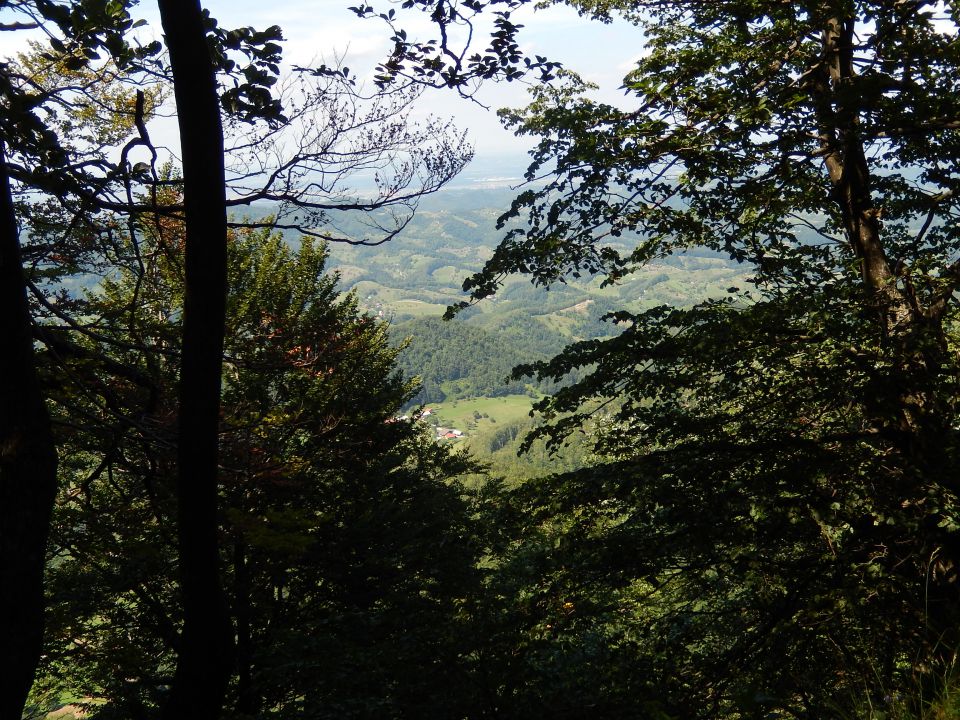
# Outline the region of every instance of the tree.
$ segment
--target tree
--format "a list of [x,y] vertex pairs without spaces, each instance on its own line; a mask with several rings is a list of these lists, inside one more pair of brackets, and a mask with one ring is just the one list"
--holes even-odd
[[[574,345],[554,360],[531,369],[557,380],[572,368],[596,368],[586,378],[541,404],[557,441],[601,404],[615,409],[616,422],[596,439],[608,463],[555,485],[552,505],[607,530],[583,534],[580,521],[565,533],[573,554],[558,583],[603,581],[642,602],[634,618],[646,628],[647,659],[666,684],[665,707],[686,716],[778,711],[811,718],[927,682],[950,666],[957,647],[956,490],[951,471],[957,460],[956,259],[958,236],[956,197],[958,10],[954,3],[815,0],[811,2],[571,2],[582,13],[606,21],[618,16],[643,28],[648,50],[623,81],[631,108],[598,103],[572,72],[536,89],[531,107],[504,116],[518,132],[539,137],[528,179],[549,170],[549,181],[522,192],[503,221],[526,216],[529,226],[510,232],[484,270],[464,283],[476,301],[493,292],[505,273],[525,272],[542,285],[587,272],[615,282],[651,259],[697,247],[714,249],[755,270],[751,286],[689,308],[613,313],[619,337]],[[487,54],[445,53],[446,43],[420,43],[399,35],[384,75],[407,73],[461,88],[474,77],[510,76],[521,62],[517,48],[509,13],[519,2],[429,4],[432,19],[448,29],[487,7],[503,11]],[[628,563],[603,548],[630,548]]]
[[50,427],[50,422],[39,386],[33,354],[33,339],[20,258],[17,226],[5,163],[4,148],[0,142],[0,214],[3,224],[0,239],[0,289],[3,293],[0,334],[8,344],[0,369],[4,381],[0,389],[0,441],[4,449],[0,458],[0,495],[4,508],[0,526],[0,611],[3,619],[0,628],[0,699],[0,717],[19,717],[31,684],[42,646],[43,620],[43,573],[49,518],[55,492],[57,458]]
[[[454,715],[448,691],[455,687],[461,708],[474,702],[463,658],[472,641],[463,605],[478,592],[477,537],[463,488],[451,478],[470,467],[421,434],[416,424],[391,421],[414,388],[393,369],[397,351],[388,346],[386,327],[358,313],[355,297],[337,297],[334,276],[323,276],[324,248],[306,238],[296,253],[266,229],[233,232],[228,243],[230,276],[223,406],[219,532],[230,614],[237,629],[238,672],[227,693],[228,705],[238,716],[376,717],[403,714]],[[154,717],[165,700],[177,654],[177,628],[182,618],[175,579],[176,540],[169,523],[176,506],[173,479],[179,332],[176,326],[184,290],[178,252],[153,252],[158,246],[179,247],[170,237],[166,243],[144,243],[145,275],[133,263],[91,299],[90,309],[105,340],[104,352],[118,365],[139,369],[143,378],[119,377],[114,369],[74,356],[67,372],[110,387],[111,404],[101,404],[95,396],[65,398],[74,418],[91,418],[65,438],[65,482],[55,520],[52,620],[43,685],[50,693],[92,698],[89,710],[98,717]],[[131,295],[139,298],[134,318],[129,313]]]
[[177,658],[177,671],[163,715],[168,718],[218,718],[233,665],[233,634],[220,581],[217,529],[218,449],[221,380],[227,286],[226,232],[227,228],[223,135],[215,71],[206,39],[206,29],[199,1],[159,0],[159,6],[170,58],[177,107],[184,175],[184,291],[182,361],[180,372],[177,449],[177,518],[180,577],[184,616]]
[[[41,246],[31,244],[26,282],[35,303],[32,315],[56,318],[57,332],[35,327],[34,334],[57,362],[98,351],[76,341],[93,335],[76,317],[76,297],[53,284],[92,267],[109,273],[111,264],[126,262],[123,252],[143,266],[136,239],[142,213],[175,218],[184,210],[177,195],[169,206],[157,205],[170,178],[158,178],[159,158],[146,129],[154,101],[149,87],[138,93],[104,90],[113,79],[136,82],[143,70],[150,77],[162,77],[167,70],[153,58],[161,46],[131,47],[124,34],[134,26],[123,3],[102,2],[82,4],[16,3],[7,8],[28,20],[3,26],[4,31],[43,25],[51,39],[46,51],[4,65],[5,136],[11,143],[7,166],[20,194],[16,212],[33,237],[45,237]],[[224,30],[195,6],[194,49],[198,57],[210,54],[207,113],[208,129],[223,141],[219,123],[220,105],[238,122],[266,124],[270,131],[247,143],[236,143],[231,149],[239,163],[256,162],[264,184],[252,187],[250,165],[237,172],[244,191],[232,201],[239,206],[262,198],[309,210],[307,214],[286,227],[317,226],[325,211],[363,211],[396,206],[412,211],[421,192],[432,192],[461,168],[468,152],[461,141],[449,143],[447,129],[433,123],[418,136],[402,128],[411,96],[382,103],[377,118],[349,114],[324,132],[311,131],[291,154],[270,154],[280,167],[249,153],[251,147],[278,149],[277,138],[287,120],[271,90],[278,72],[280,28]],[[201,421],[203,414],[190,410],[194,402],[206,403],[207,433],[184,430],[184,472],[206,464],[208,481],[215,477],[216,414],[213,398],[219,395],[220,355],[217,351],[217,304],[210,295],[186,316],[207,319],[198,326],[188,319],[187,355],[199,346],[197,357],[187,363],[185,399],[187,410],[179,417]],[[333,185],[302,181],[314,172],[330,170],[331,153],[351,130],[367,121],[381,126],[352,148],[355,158],[373,168],[390,170],[371,198],[343,201],[343,181],[355,168],[340,163]],[[193,617],[209,617],[211,622],[190,622],[187,627],[216,632],[216,593],[198,592],[192,580],[214,582],[215,526],[211,512],[214,497],[207,483],[205,520],[201,503],[187,498],[185,513],[197,509],[196,524],[185,523],[185,533],[206,531],[206,571],[192,573],[186,597]],[[186,635],[184,684],[219,665],[198,660],[195,650],[214,647],[191,631]],[[317,89],[294,109],[290,119],[302,121],[310,114],[339,107]],[[4,535],[4,547],[17,574],[27,558],[39,559],[40,545],[25,553],[21,539]],[[144,382],[144,374],[101,353],[99,363],[120,376]],[[216,705],[217,683],[201,681],[202,688],[174,694],[201,702],[209,690],[208,706]],[[174,94],[189,94],[200,78],[174,70]],[[208,206],[191,205],[191,238],[201,231],[200,217],[214,223]],[[19,534],[29,504],[4,506],[18,519],[3,526]],[[208,256],[210,276],[201,271],[198,291],[202,299],[218,263],[216,254]],[[404,225],[404,211],[373,224],[395,233]],[[199,162],[186,185],[225,162],[221,152],[218,161]],[[187,566],[205,544],[184,540]],[[38,623],[36,594],[22,593],[13,602],[27,602]],[[190,145],[198,137],[188,132],[184,149],[217,150],[217,144]],[[32,387],[28,377],[10,375],[19,392]],[[147,150],[147,162],[136,162],[132,152],[138,146]],[[185,28],[178,25],[166,34],[175,45]],[[193,386],[194,372],[206,357],[206,370]],[[186,483],[185,493],[203,490],[203,484]],[[20,686],[5,696],[18,702],[22,696]],[[36,542],[46,536],[39,525],[31,531]],[[206,453],[192,449],[192,442],[203,443],[206,437]],[[233,81],[219,88],[215,72]],[[229,675],[227,659],[219,663],[221,676]],[[216,224],[226,226],[225,205]],[[187,111],[200,111],[202,104],[190,104]],[[17,624],[17,612],[3,615]],[[222,622],[220,640],[229,638]],[[187,198],[196,198],[200,191],[189,190]],[[214,246],[192,244],[198,249],[211,250]],[[99,59],[105,49],[112,62]],[[410,162],[398,162],[406,151]],[[216,194],[226,194],[221,181]],[[31,577],[41,577],[38,564]],[[111,118],[102,123],[99,112]]]
[[[3,379],[0,388],[0,444],[4,448],[0,462],[0,584],[0,716],[15,718],[20,716],[42,648],[44,619],[43,578],[48,526],[56,489],[57,456],[43,392],[37,378],[31,316],[27,302],[27,280],[22,263],[20,228],[10,176],[43,178],[47,187],[62,189],[79,167],[59,143],[56,134],[37,116],[45,103],[57,103],[57,94],[46,94],[5,63],[0,68],[0,94],[4,110],[0,115],[0,221],[2,236],[0,243],[0,290],[4,297],[0,332],[10,346],[2,365]],[[28,18],[26,22],[17,20],[0,26],[4,32],[45,26],[53,44],[68,57],[70,67],[81,68],[103,48],[120,64],[131,60],[136,53],[124,52],[119,37],[133,24],[122,3],[113,3],[110,11],[94,5],[70,8],[50,3],[5,3],[4,9]],[[16,158],[31,158],[30,165],[17,167]],[[69,37],[69,47],[61,37]]]

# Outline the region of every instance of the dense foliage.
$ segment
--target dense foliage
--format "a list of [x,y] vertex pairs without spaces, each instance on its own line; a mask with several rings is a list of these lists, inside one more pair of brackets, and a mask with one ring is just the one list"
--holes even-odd
[[[231,613],[237,628],[240,672],[228,700],[241,716],[372,717],[439,713],[437,686],[460,687],[464,635],[457,610],[477,588],[475,541],[462,492],[451,478],[470,467],[447,453],[410,424],[389,422],[412,390],[396,371],[385,327],[357,313],[354,298],[337,298],[334,277],[322,275],[325,251],[306,240],[295,256],[276,236],[250,231],[235,235],[230,244],[231,288],[224,397],[222,518],[220,532]],[[125,380],[87,362],[73,362],[69,369],[88,384],[104,383],[106,404],[76,392],[69,383],[60,398],[66,476],[56,514],[50,578],[54,619],[48,631],[47,678],[49,697],[87,698],[93,717],[151,717],[169,685],[179,620],[170,519],[173,498],[169,475],[175,407],[171,398],[178,362],[176,325],[181,294],[178,256],[151,253],[143,274],[133,267],[87,299],[101,335],[112,341],[100,348],[104,357],[132,371]]]
[[[597,435],[596,450],[606,462],[526,492],[540,532],[556,538],[539,555],[556,570],[533,584],[561,598],[575,590],[603,600],[563,637],[587,654],[590,643],[577,629],[610,620],[620,633],[605,646],[626,651],[625,665],[602,663],[618,714],[631,714],[616,671],[645,668],[658,681],[652,693],[637,685],[635,694],[683,717],[823,717],[868,705],[878,708],[901,694],[923,695],[950,673],[958,643],[957,428],[957,227],[958,10],[955,4],[879,0],[574,2],[568,4],[600,21],[620,17],[641,27],[648,45],[623,82],[628,99],[620,107],[591,100],[589,87],[568,70],[535,89],[530,107],[503,115],[516,130],[539,140],[527,178],[549,177],[522,193],[502,221],[512,228],[484,269],[464,284],[476,301],[497,292],[506,273],[527,273],[540,286],[587,274],[620,284],[649,262],[696,247],[722,253],[751,269],[750,285],[688,308],[625,309],[614,315],[622,331],[613,339],[583,342],[528,370],[557,381],[576,368],[589,374],[539,405],[551,425],[538,433],[559,440],[601,407],[614,409],[613,422]],[[418,77],[464,90],[473,80],[522,71],[518,29],[509,15],[521,2],[429,4],[432,20],[444,30],[438,43],[400,37],[383,76]],[[501,12],[487,53],[456,52],[453,27],[470,25],[485,8]]]
[[[924,712],[926,700],[949,685],[960,645],[960,512],[958,508],[958,354],[960,95],[960,12],[955,3],[893,0],[568,0],[584,16],[639,25],[648,44],[625,79],[622,107],[596,102],[588,84],[542,57],[524,59],[511,12],[525,0],[411,0],[444,32],[433,42],[410,39],[393,11],[394,49],[377,82],[399,77],[471,92],[474,80],[541,72],[529,108],[503,113],[508,125],[537,139],[527,188],[499,221],[506,237],[464,289],[507,310],[459,326],[421,319],[391,329],[416,335],[405,351],[391,345],[387,325],[360,311],[359,295],[338,296],[314,235],[363,244],[371,231],[389,239],[410,222],[406,212],[460,168],[470,151],[440,123],[406,134],[407,91],[382,95],[369,115],[345,113],[344,125],[316,123],[306,109],[351,110],[328,100],[352,85],[346,72],[320,67],[314,76],[336,81],[285,107],[271,95],[280,29],[223,31],[210,22],[206,60],[235,85],[220,92],[234,132],[250,131],[231,167],[241,203],[283,198],[279,226],[307,231],[294,252],[259,219],[229,235],[229,279],[223,352],[204,353],[224,389],[198,382],[219,403],[219,461],[206,476],[217,496],[205,506],[212,586],[223,568],[225,607],[207,604],[237,657],[215,656],[233,716],[352,718],[814,718]],[[184,460],[184,298],[198,287],[185,279],[181,179],[160,168],[143,124],[166,90],[150,86],[130,94],[102,85],[131,63],[163,79],[153,46],[134,53],[124,39],[132,24],[124,3],[0,3],[48,25],[55,40],[33,57],[1,65],[3,152],[2,327],[19,348],[0,392],[31,409],[46,458],[60,451],[59,493],[47,566],[49,626],[35,709],[39,713],[70,700],[97,718],[150,718],[175,711],[186,647],[205,635],[184,633],[187,587],[173,518],[195,505],[173,480]],[[478,468],[397,416],[417,391],[396,366],[425,378],[425,400],[546,389],[538,421],[499,424],[475,410],[476,448],[492,454],[526,442],[572,447],[577,457],[546,477],[517,465],[513,483],[457,481]],[[14,403],[0,417],[4,494],[32,512],[21,521],[14,502],[2,507],[3,573],[29,572],[38,598],[40,562],[21,563],[16,548],[43,549],[49,503],[26,492]],[[461,252],[484,234],[478,223],[432,217],[440,231],[413,262],[429,282],[421,288],[362,248],[351,255],[353,280],[414,290],[436,304]],[[675,269],[699,263],[750,276],[722,294],[670,305],[651,302]],[[378,193],[362,203],[344,188],[343,148],[390,169]],[[294,159],[269,168],[256,149],[283,147],[283,128],[316,128]],[[453,46],[488,11],[495,10],[491,47],[474,55]],[[36,659],[0,648],[20,694]],[[13,638],[24,603],[4,583],[3,632]],[[92,270],[101,276],[86,296],[55,291],[55,283]],[[15,219],[32,228],[22,261]],[[100,158],[128,138],[119,166]],[[535,288],[505,280],[510,273],[531,275]],[[540,311],[516,323],[518,308],[536,303]],[[134,165],[126,153],[147,150],[151,162]],[[27,639],[40,640],[36,602]],[[551,359],[559,335],[577,341]],[[505,386],[498,382],[516,362],[527,362]],[[297,184],[305,177],[337,178],[329,185]],[[329,217],[362,210],[337,226]]]
[[529,392],[529,384],[521,380],[508,381],[513,366],[545,357],[543,353],[531,354],[530,346],[519,347],[516,337],[507,337],[480,329],[466,327],[461,324],[445,323],[438,318],[417,320],[396,325],[391,329],[395,337],[406,338],[398,359],[400,367],[408,377],[419,377],[421,388],[414,400],[421,403],[435,403],[448,399],[485,396],[492,397]]

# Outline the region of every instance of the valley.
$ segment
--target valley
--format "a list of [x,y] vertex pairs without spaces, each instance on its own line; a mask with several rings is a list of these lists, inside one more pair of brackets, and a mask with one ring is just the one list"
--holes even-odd
[[[497,217],[508,207],[515,191],[506,188],[450,189],[425,201],[403,234],[386,245],[368,246],[331,243],[328,267],[339,274],[341,290],[356,293],[362,310],[389,323],[393,343],[403,346],[398,364],[407,377],[419,377],[422,388],[407,407],[427,406],[434,410],[424,421],[436,427],[460,430],[461,436],[441,439],[467,448],[502,474],[525,477],[577,466],[587,450],[586,445],[570,448],[548,461],[546,450],[537,443],[523,459],[516,456],[523,436],[534,426],[529,412],[535,399],[557,389],[558,384],[538,383],[531,377],[510,378],[514,366],[550,358],[572,342],[616,335],[616,325],[602,318],[615,310],[637,311],[659,305],[686,306],[709,297],[723,297],[729,288],[748,283],[746,270],[709,250],[667,258],[637,270],[624,283],[602,288],[599,279],[571,279],[548,288],[535,286],[525,277],[509,277],[500,292],[460,312],[452,321],[441,319],[447,307],[466,298],[461,283],[491,257],[505,230],[496,230]],[[362,236],[362,227],[347,228],[356,237]]]

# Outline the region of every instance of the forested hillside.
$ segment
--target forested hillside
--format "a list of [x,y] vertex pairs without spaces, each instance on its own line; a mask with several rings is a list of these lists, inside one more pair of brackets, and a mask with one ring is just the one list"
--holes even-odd
[[[503,232],[496,227],[496,219],[508,209],[513,191],[499,189],[465,192],[450,190],[425,202],[402,236],[387,249],[337,245],[331,246],[331,267],[339,273],[341,288],[357,293],[362,309],[390,322],[393,341],[406,343],[398,361],[407,375],[420,377],[423,388],[414,401],[434,403],[449,399],[551,392],[559,387],[556,381],[508,378],[515,366],[553,357],[571,342],[612,336],[619,332],[615,321],[603,319],[618,309],[689,305],[704,296],[724,297],[730,287],[749,284],[745,269],[719,252],[697,250],[650,265],[624,281],[605,288],[587,278],[569,278],[563,283],[541,288],[519,279],[506,282],[497,292],[445,324],[439,320],[449,306],[463,299],[462,282],[489,260]],[[580,376],[575,371],[563,383]]]
[[508,379],[513,368],[521,363],[546,358],[544,353],[517,346],[515,339],[435,318],[426,318],[392,325],[391,330],[394,335],[408,338],[408,343],[399,356],[399,366],[408,377],[419,377],[421,388],[414,400],[419,403],[436,403],[447,399],[522,394],[529,391],[525,382]]
[[[462,282],[490,258],[506,230],[497,229],[497,218],[509,209],[513,191],[477,189],[468,193],[452,189],[425,201],[402,235],[388,249],[334,244],[331,248],[331,267],[340,273],[342,288],[356,290],[365,308],[397,321],[442,314],[448,305],[463,299]],[[499,329],[533,318],[571,339],[613,334],[609,327],[598,325],[600,317],[611,310],[624,307],[646,308],[660,304],[687,305],[706,295],[721,297],[730,286],[744,283],[748,272],[726,254],[708,249],[695,248],[678,256],[669,256],[638,269],[637,273],[612,286],[601,287],[599,279],[567,277],[565,283],[539,287],[519,278],[508,279],[495,295],[460,317],[482,326],[488,324]],[[342,228],[349,237],[364,238],[364,227],[358,224]],[[551,353],[561,346],[554,342],[542,345]],[[618,242],[610,247],[626,248],[624,243]],[[530,339],[539,345],[542,339],[535,337]],[[504,315],[513,318],[504,324]]]

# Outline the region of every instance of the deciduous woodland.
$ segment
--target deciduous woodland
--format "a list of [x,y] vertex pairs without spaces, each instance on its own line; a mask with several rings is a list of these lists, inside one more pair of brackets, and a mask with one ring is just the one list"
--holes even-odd
[[[351,9],[393,47],[366,87],[346,67],[309,66],[282,77],[283,28],[224,27],[196,0],[157,0],[160,22],[149,42],[131,0],[0,0],[0,38],[17,47],[0,65],[0,720],[74,716],[105,720],[251,718],[712,718],[960,718],[960,532],[958,296],[960,285],[960,7],[948,0],[562,0],[586,22],[631,23],[643,32],[616,106],[599,100],[577,69],[523,50],[528,0],[371,0]],[[506,127],[535,141],[525,182],[503,207],[447,248],[441,190],[469,163],[473,151],[462,128],[417,112],[428,92],[472,97],[482,84],[519,81],[531,88],[528,106],[500,112]],[[448,304],[447,321],[394,314],[386,258],[407,233],[420,233],[416,261],[427,279],[403,308]],[[157,117],[172,113],[180,129],[176,156],[150,137]],[[497,247],[474,254],[476,237],[497,231]],[[484,462],[507,449],[528,453],[512,463]],[[413,219],[430,195],[433,226]],[[513,412],[524,395],[533,401],[532,418]],[[454,274],[465,295],[443,296]]]

